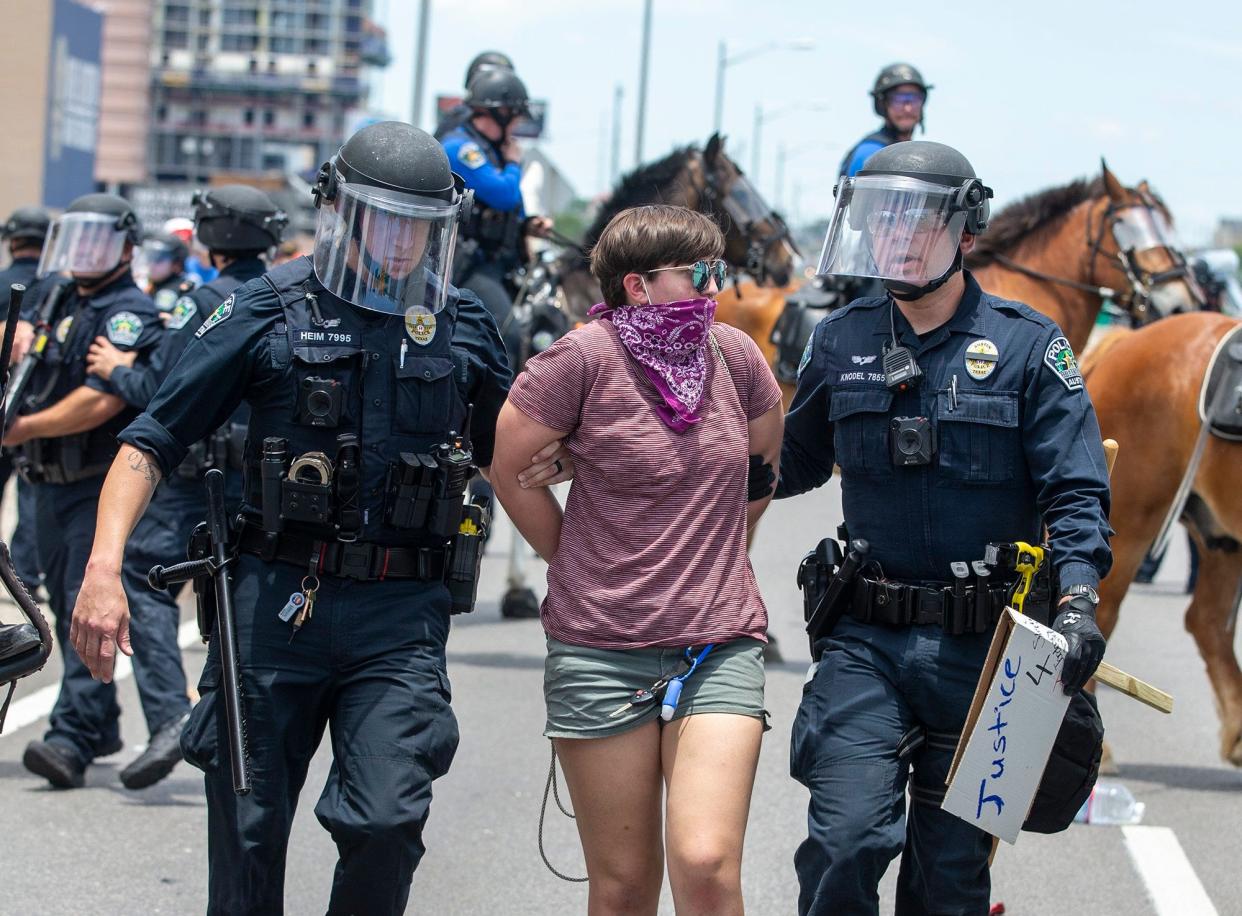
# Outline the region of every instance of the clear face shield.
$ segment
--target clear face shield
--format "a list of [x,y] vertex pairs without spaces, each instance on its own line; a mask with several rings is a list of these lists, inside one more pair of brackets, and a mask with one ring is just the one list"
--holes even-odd
[[162,283],[173,275],[175,267],[175,254],[173,249],[165,243],[155,239],[147,239],[134,254],[133,270],[135,277],[156,284]]
[[344,181],[338,173],[334,199],[322,201],[318,210],[313,259],[315,275],[328,291],[353,304],[377,312],[403,315],[414,305],[435,313],[446,305],[448,280],[451,271],[459,204]]
[[115,269],[121,261],[128,231],[117,227],[118,218],[114,215],[94,213],[75,212],[61,215],[53,223],[43,249],[38,270],[39,277],[55,274],[68,273],[83,277],[101,276]]
[[817,269],[817,275],[852,276],[899,282],[918,288],[941,278],[955,261],[967,215],[957,203],[958,189],[903,176],[875,175],[841,179],[835,207]]

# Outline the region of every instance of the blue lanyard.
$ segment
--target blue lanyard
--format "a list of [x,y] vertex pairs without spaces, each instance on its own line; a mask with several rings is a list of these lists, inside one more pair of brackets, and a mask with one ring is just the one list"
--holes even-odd
[[714,648],[714,644],[706,644],[696,657],[691,657],[692,648],[688,647],[685,651],[686,658],[689,662],[690,668],[682,674],[674,678],[668,683],[662,700],[661,719],[665,721],[670,721],[675,713],[685,680],[692,675],[697,668]]

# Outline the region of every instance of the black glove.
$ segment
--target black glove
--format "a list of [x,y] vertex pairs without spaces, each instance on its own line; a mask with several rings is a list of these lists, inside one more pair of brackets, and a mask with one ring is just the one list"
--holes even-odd
[[1095,604],[1084,595],[1075,595],[1058,607],[1053,629],[1065,637],[1069,646],[1063,666],[1062,677],[1065,693],[1071,695],[1083,687],[1094,673],[1104,655],[1106,643],[1095,619]]
[[750,454],[749,459],[748,482],[748,502],[762,500],[774,491],[775,475],[771,464],[765,462],[761,454]]

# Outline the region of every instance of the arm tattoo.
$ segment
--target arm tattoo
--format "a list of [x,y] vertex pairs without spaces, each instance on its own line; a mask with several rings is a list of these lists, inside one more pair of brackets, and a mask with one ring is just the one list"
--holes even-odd
[[145,481],[153,486],[159,483],[161,477],[161,473],[157,465],[151,462],[143,452],[135,450],[130,454],[128,463],[132,471],[143,474]]

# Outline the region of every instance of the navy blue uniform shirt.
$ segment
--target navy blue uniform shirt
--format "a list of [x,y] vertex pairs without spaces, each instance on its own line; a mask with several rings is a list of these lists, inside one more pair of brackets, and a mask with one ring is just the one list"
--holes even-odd
[[[146,410],[118,438],[152,455],[166,476],[182,461],[189,447],[223,424],[244,399],[252,409],[246,447],[246,508],[253,516],[260,509],[258,468],[264,437],[286,437],[291,456],[318,450],[335,457],[339,433],[358,434],[362,450],[359,508],[364,517],[362,540],[376,543],[410,543],[410,533],[388,527],[384,519],[387,469],[405,453],[426,453],[464,425],[466,401],[474,405],[470,433],[477,465],[491,464],[497,418],[512,379],[495,321],[472,293],[449,288],[449,305],[431,320],[424,312],[416,321],[365,310],[332,296],[315,278],[308,258],[299,258],[239,287],[200,327]],[[334,380],[343,389],[340,423],[327,428],[299,424],[296,415],[300,384],[312,377]]]
[[0,321],[7,320],[10,304],[10,286],[16,282],[26,286],[21,317],[29,319],[34,312],[40,292],[40,282],[36,280],[39,257],[15,257],[9,266],[0,271]]
[[[889,298],[859,299],[819,323],[804,354],[796,393],[785,422],[777,497],[788,497],[824,484],[839,464],[844,514],[850,537],[866,539],[885,576],[907,582],[951,582],[950,562],[982,559],[987,542],[1041,541],[1041,524],[1046,524],[1062,591],[1075,584],[1096,585],[1111,567],[1108,478],[1098,423],[1068,343],[1054,321],[1025,305],[983,293],[968,271],[960,308],[945,325],[919,338]],[[930,466],[894,467],[891,457],[889,425],[893,417],[930,417],[938,445]],[[920,386],[896,395],[884,385],[883,350],[891,339],[890,314],[894,316],[899,341],[912,349],[924,374]]]

